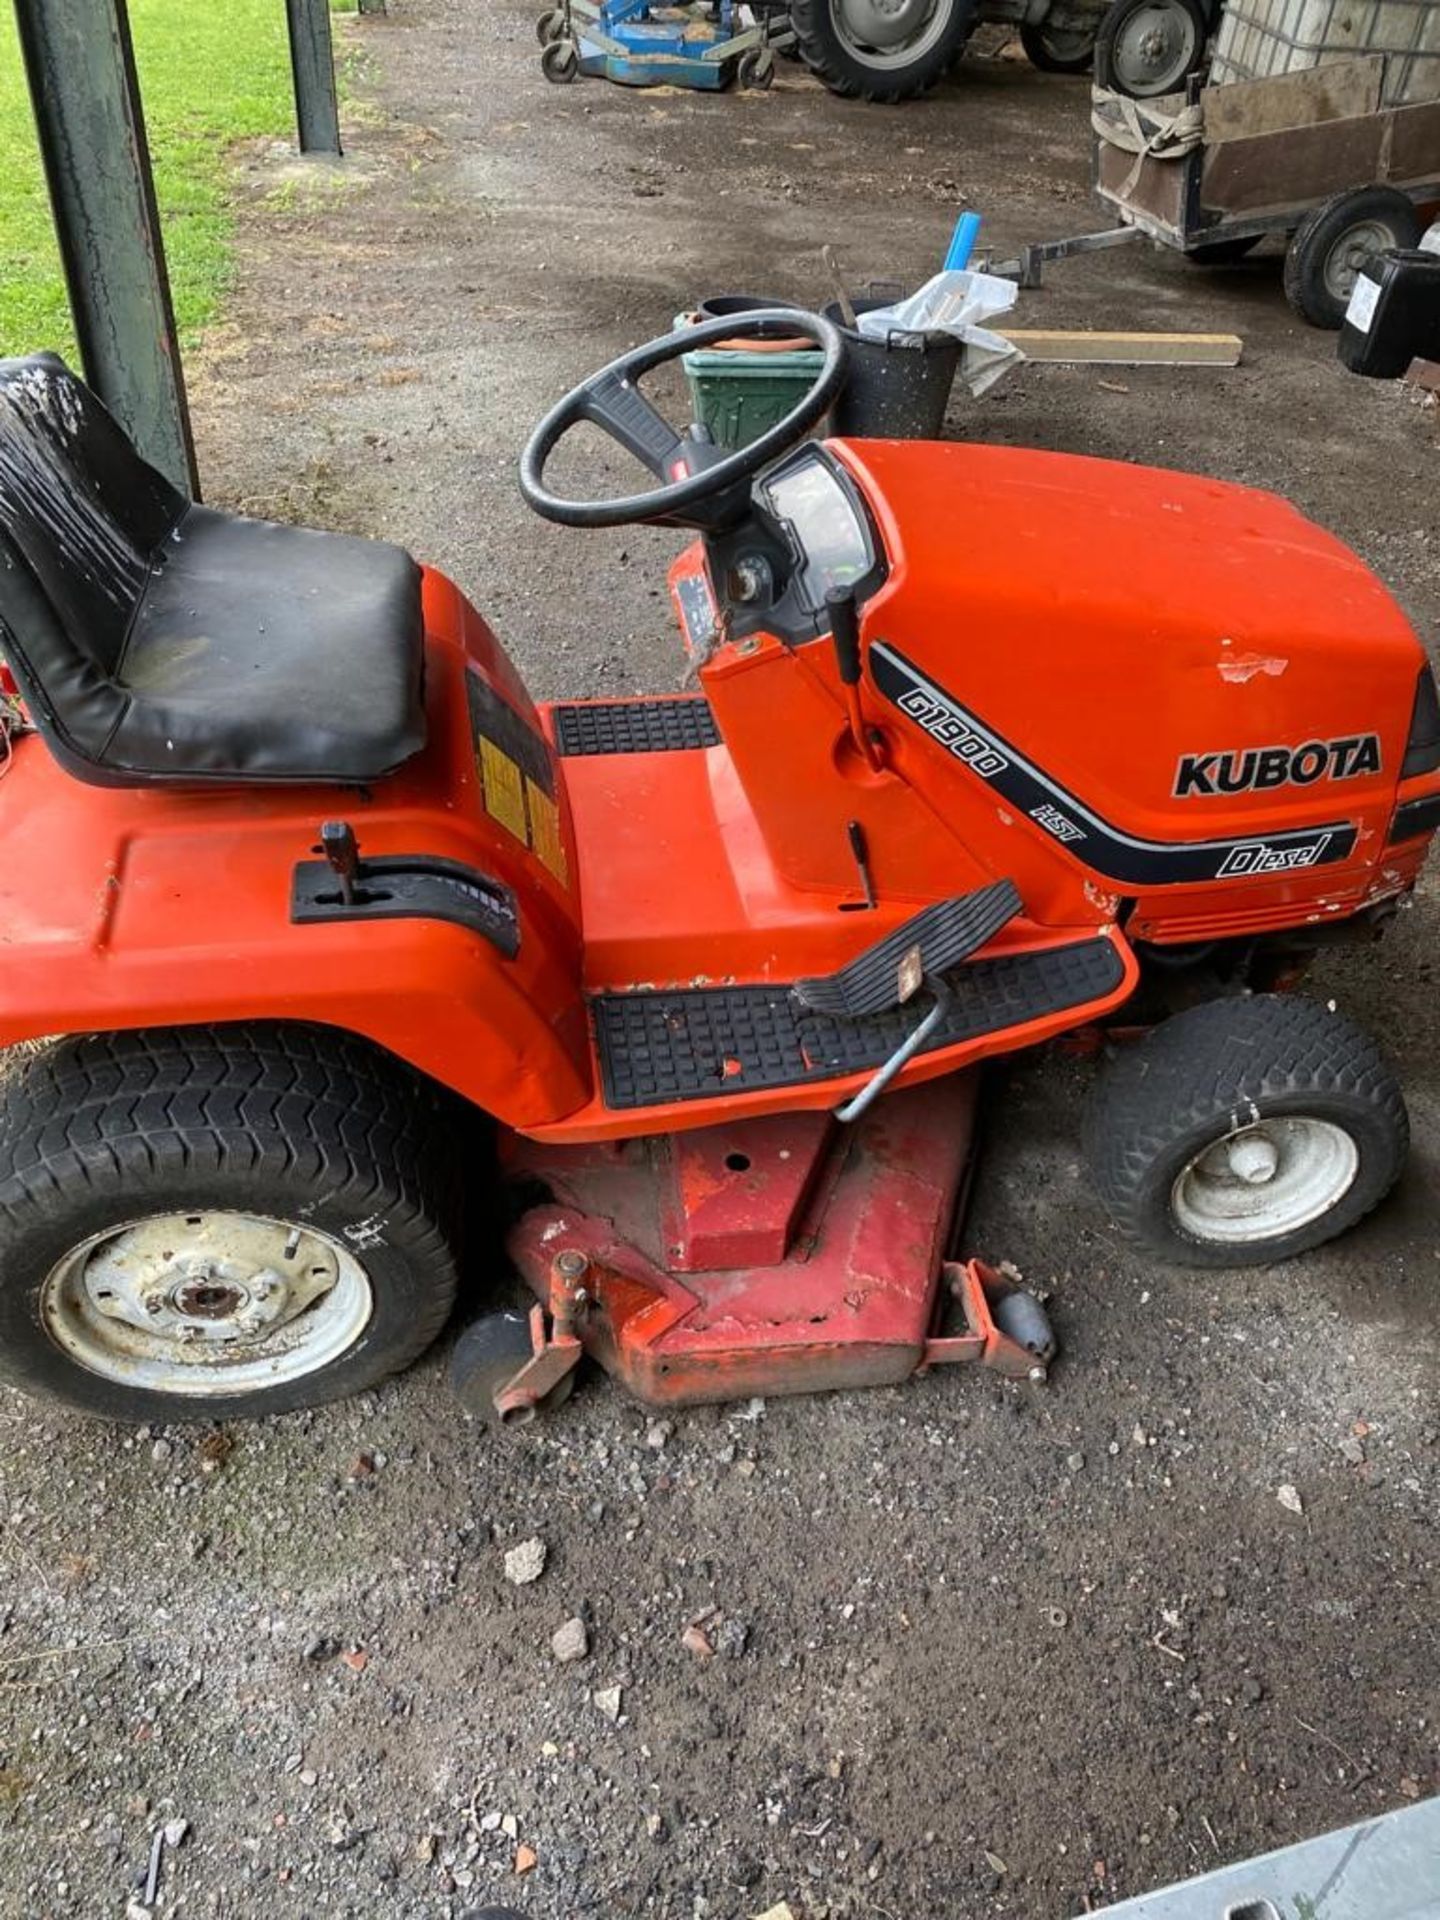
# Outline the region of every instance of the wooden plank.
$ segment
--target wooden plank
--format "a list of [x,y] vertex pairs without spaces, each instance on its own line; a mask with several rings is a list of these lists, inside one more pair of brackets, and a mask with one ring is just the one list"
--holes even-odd
[[1164,236],[1178,234],[1182,227],[1185,166],[1182,160],[1144,158],[1136,175],[1137,155],[1101,140],[1098,150],[1098,186],[1102,197],[1108,198],[1144,217],[1136,222],[1152,232],[1159,228]]
[[1031,360],[1058,364],[1235,366],[1240,362],[1244,342],[1235,334],[1102,331],[1074,331],[999,327],[991,329],[1020,347]]
[[1338,192],[1370,184],[1384,177],[1382,151],[1386,115],[1373,114],[1311,127],[1296,128],[1225,143],[1206,149],[1201,197],[1205,206],[1228,214],[1292,208],[1297,214]]
[[1210,145],[1374,113],[1378,110],[1386,59],[1378,53],[1273,78],[1209,87],[1201,95],[1206,141]]
[[1336,193],[1380,183],[1412,188],[1433,183],[1440,174],[1440,103],[1423,103],[1305,128],[1294,128],[1206,147],[1203,164],[1202,199],[1206,208],[1237,216],[1290,208],[1297,216]]

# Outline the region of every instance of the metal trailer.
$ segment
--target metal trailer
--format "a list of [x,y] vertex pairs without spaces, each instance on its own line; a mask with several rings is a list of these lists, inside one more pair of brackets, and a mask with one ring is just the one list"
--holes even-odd
[[1045,263],[1145,237],[1202,264],[1223,265],[1239,259],[1269,233],[1289,235],[1285,267],[1285,292],[1298,313],[1315,326],[1338,328],[1359,271],[1379,252],[1415,246],[1440,198],[1440,99],[1382,106],[1385,55],[1369,54],[1309,70],[1203,89],[1194,81],[1187,95],[1142,102],[1095,90],[1095,192],[1119,217],[1114,228],[1023,248],[1019,256],[992,269],[1038,287]]
[[1382,105],[1385,55],[1371,54],[1267,79],[1199,89],[1166,129],[1146,107],[1101,95],[1096,97],[1096,192],[1116,210],[1121,223],[1193,258],[1217,264],[1236,259],[1271,232],[1289,235],[1284,284],[1293,306],[1311,325],[1339,327],[1355,280],[1366,260],[1391,247],[1414,247],[1427,223],[1420,210],[1440,199],[1440,99],[1395,105]]

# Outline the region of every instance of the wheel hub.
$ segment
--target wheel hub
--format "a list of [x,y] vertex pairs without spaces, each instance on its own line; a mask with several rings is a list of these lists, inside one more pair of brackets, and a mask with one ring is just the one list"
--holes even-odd
[[1172,1207],[1178,1224],[1194,1240],[1223,1245],[1239,1245],[1287,1236],[1326,1213],[1346,1195],[1359,1170],[1359,1153],[1351,1134],[1331,1122],[1300,1114],[1258,1118],[1201,1150],[1179,1174],[1172,1190]]
[[1159,94],[1179,85],[1189,67],[1195,50],[1193,26],[1189,14],[1166,5],[1155,5],[1139,10],[1119,33],[1114,57],[1116,73],[1128,87],[1146,97]]
[[837,32],[852,52],[874,64],[914,58],[927,49],[946,20],[945,0],[839,0],[834,17]]
[[84,1366],[109,1378],[173,1393],[227,1393],[262,1379],[269,1383],[316,1370],[359,1337],[371,1314],[371,1290],[363,1269],[347,1247],[312,1228],[228,1212],[159,1216],[96,1236],[56,1265],[41,1290],[42,1317],[52,1338]]
[[1337,301],[1347,305],[1361,271],[1379,254],[1397,244],[1397,235],[1379,220],[1363,222],[1345,232],[1335,244],[1325,262],[1324,277],[1327,290]]

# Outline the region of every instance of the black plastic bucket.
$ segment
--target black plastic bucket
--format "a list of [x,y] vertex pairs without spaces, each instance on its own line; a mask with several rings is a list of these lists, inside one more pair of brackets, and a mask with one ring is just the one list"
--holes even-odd
[[[829,431],[835,435],[862,438],[939,438],[942,432],[947,406],[962,351],[962,342],[949,333],[892,331],[884,341],[867,338],[843,323],[837,302],[824,307],[823,315],[838,326],[847,344],[847,380],[831,412]],[[894,304],[892,298],[870,298],[855,301],[856,316]]]

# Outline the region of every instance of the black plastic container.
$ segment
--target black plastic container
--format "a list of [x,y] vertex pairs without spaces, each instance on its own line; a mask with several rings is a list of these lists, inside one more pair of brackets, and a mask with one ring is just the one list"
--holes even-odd
[[1418,249],[1393,249],[1368,262],[1359,275],[1340,334],[1339,357],[1349,370],[1369,377],[1394,379],[1405,373],[1413,359],[1440,360],[1440,254]]
[[743,294],[721,294],[704,299],[698,303],[697,312],[702,320],[735,317],[768,309],[800,310],[796,302],[780,298],[768,298]]
[[[871,340],[844,324],[837,302],[825,306],[822,314],[840,328],[847,344],[847,381],[833,407],[829,431],[837,435],[861,438],[937,438],[941,436],[948,402],[962,351],[962,342],[949,333],[892,331],[885,340]],[[891,297],[860,299],[854,303],[857,316],[895,303]]]

